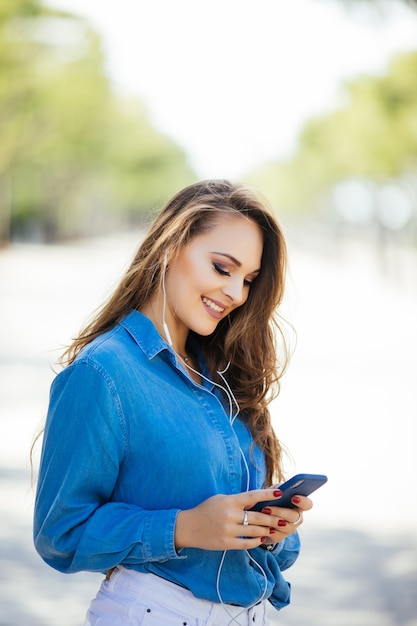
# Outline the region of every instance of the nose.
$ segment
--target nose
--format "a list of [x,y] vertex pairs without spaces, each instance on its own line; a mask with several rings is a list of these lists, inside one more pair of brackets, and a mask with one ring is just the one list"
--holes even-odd
[[247,290],[242,280],[238,278],[234,278],[230,277],[227,282],[223,289],[223,293],[229,298],[233,306],[239,306],[245,302],[247,298]]

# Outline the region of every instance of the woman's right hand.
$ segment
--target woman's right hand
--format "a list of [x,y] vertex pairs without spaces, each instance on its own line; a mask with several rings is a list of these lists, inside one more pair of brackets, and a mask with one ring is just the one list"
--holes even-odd
[[[269,536],[275,544],[297,530],[299,525],[292,524],[300,518],[299,513],[312,507],[311,499],[300,496],[296,509],[282,509],[280,518],[274,515],[249,510],[258,502],[275,499],[279,508],[279,499],[282,494],[278,487],[269,489],[255,490],[233,495],[216,495],[211,497],[192,509],[180,511],[177,517],[175,532],[175,543],[176,549],[191,547],[209,550],[251,549],[257,547],[266,541]],[[279,519],[283,519],[288,523],[284,526],[279,525]],[[247,512],[248,525],[243,525],[246,510]]]

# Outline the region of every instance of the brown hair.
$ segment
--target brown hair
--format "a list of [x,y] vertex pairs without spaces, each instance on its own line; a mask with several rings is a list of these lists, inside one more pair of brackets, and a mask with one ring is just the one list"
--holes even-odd
[[282,478],[282,449],[272,427],[268,407],[270,400],[279,393],[279,381],[288,363],[288,349],[281,318],[276,310],[283,299],[287,259],[285,240],[279,225],[266,205],[249,187],[224,180],[207,180],[190,185],[174,196],[158,214],[132,262],[112,296],[95,317],[67,349],[62,358],[63,363],[71,364],[79,351],[96,337],[115,326],[131,309],[140,309],[161,285],[164,253],[172,260],[193,237],[209,230],[219,218],[228,215],[238,215],[254,221],[259,227],[263,236],[263,249],[260,274],[251,286],[247,301],[219,323],[214,333],[207,337],[197,336],[210,373],[215,381],[218,373],[230,361],[227,378],[255,440],[265,452],[267,471],[267,485]]

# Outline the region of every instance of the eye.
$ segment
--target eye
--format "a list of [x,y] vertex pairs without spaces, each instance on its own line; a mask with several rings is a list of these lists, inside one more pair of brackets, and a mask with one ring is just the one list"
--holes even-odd
[[247,286],[253,286],[257,279],[259,275],[257,272],[255,275],[251,276],[248,278],[244,279],[244,284]]
[[218,264],[214,262],[212,263],[213,267],[217,273],[218,273],[223,276],[228,276],[232,275],[228,271],[224,269]]

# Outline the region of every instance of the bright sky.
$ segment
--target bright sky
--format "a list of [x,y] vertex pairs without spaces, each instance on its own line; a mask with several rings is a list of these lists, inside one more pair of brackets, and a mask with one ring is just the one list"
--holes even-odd
[[147,106],[154,125],[177,141],[186,151],[198,174],[203,177],[238,177],[266,160],[289,155],[295,146],[298,132],[307,118],[332,109],[342,100],[342,80],[362,74],[383,72],[392,53],[417,49],[417,14],[398,1],[388,0],[389,7],[383,20],[377,10],[347,10],[341,0],[148,0],[48,0],[48,4],[87,17],[103,38],[109,76],[120,90],[141,96]]

